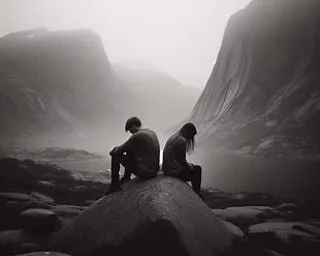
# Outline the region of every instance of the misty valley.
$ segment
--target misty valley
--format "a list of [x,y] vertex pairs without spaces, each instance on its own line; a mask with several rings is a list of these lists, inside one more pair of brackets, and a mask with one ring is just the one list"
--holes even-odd
[[[39,28],[13,32],[0,38],[0,255],[51,256],[150,255],[261,255],[265,256],[290,255],[320,255],[320,33],[320,4],[315,0],[268,1],[252,0],[245,8],[232,15],[226,25],[219,52],[203,89],[182,83],[167,71],[151,66],[110,61],[109,54],[99,33],[89,29],[51,30]],[[160,171],[151,179],[142,180],[137,174],[109,194],[105,190],[113,185],[115,162],[114,150],[119,150],[137,132],[128,123],[131,117],[137,117],[142,123],[138,128],[148,128],[156,133],[160,146]],[[185,124],[195,125],[195,148],[187,157],[191,171],[200,166],[201,191],[197,194],[192,180],[166,176],[164,156],[172,135],[181,133]],[[120,176],[125,177],[127,169],[121,166]]]

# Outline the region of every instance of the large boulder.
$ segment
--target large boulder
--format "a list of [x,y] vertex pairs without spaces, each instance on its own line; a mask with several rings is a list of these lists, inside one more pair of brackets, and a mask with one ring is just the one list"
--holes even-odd
[[203,201],[192,190],[185,182],[169,177],[158,177],[148,181],[134,180],[125,185],[121,191],[103,197],[84,211],[69,225],[62,230],[57,236],[52,249],[76,255],[148,255],[192,255],[211,256],[229,248],[231,241],[231,235]]

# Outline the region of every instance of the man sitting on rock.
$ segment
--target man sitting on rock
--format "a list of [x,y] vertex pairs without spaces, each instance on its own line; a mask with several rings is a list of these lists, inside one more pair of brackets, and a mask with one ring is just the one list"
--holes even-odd
[[[111,157],[111,184],[105,194],[106,195],[116,191],[121,190],[121,184],[125,182],[129,181],[132,173],[142,180],[146,180],[155,177],[159,169],[160,148],[158,139],[156,133],[149,129],[141,129],[142,125],[140,119],[136,117],[133,117],[128,119],[125,125],[125,132],[129,131],[132,135],[126,142],[119,146],[113,148],[110,153]],[[124,175],[119,182],[119,179],[120,163],[125,167]]]
[[187,123],[176,133],[171,136],[166,143],[164,148],[163,155],[163,159],[162,170],[164,174],[170,176],[178,178],[184,181],[191,181],[192,186],[194,191],[202,198],[200,194],[201,182],[201,175],[202,173],[201,166],[192,164],[187,162],[186,157],[186,152],[190,153],[194,151],[194,137],[197,132],[195,126],[191,123]]

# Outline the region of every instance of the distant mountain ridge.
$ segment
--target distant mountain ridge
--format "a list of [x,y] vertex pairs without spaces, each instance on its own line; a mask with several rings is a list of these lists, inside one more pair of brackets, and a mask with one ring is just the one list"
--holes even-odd
[[160,131],[164,131],[178,122],[183,120],[185,117],[192,109],[201,92],[199,88],[184,85],[170,75],[160,70],[142,66],[116,63],[112,64],[115,71],[126,87],[137,95],[138,99],[137,104],[137,115],[141,117],[144,122],[151,124]]
[[320,43],[320,3],[314,0],[300,1],[296,0],[286,1],[270,1],[254,0],[245,8],[232,16],[227,25],[219,55],[211,75],[201,96],[188,119],[197,124],[200,130],[200,139],[204,144],[221,149],[230,150],[251,154],[280,156],[285,155],[320,155],[320,118]]
[[58,137],[64,135],[72,136],[76,139],[91,133],[98,133],[108,128],[112,129],[118,121],[124,118],[127,107],[122,104],[123,100],[130,105],[130,92],[123,86],[111,67],[105,52],[100,38],[96,33],[85,29],[69,31],[48,31],[41,29],[25,31],[10,34],[0,39],[0,86],[1,90],[0,97],[6,102],[0,107],[1,128],[2,140],[5,136],[8,144],[14,141],[20,141],[27,137],[39,138],[44,137]]

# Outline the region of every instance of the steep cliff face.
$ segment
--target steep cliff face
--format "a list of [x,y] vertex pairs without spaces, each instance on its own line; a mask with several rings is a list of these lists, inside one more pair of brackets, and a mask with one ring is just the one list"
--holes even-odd
[[203,92],[189,119],[198,125],[200,132],[200,141],[211,146],[253,154],[270,155],[296,154],[301,155],[318,155],[320,151],[320,86],[320,3],[315,0],[300,1],[296,0],[269,1],[253,0],[247,7],[231,17],[227,26],[220,51],[215,66]]
[[74,135],[87,132],[100,125],[104,130],[110,123],[114,123],[116,118],[124,111],[123,100],[128,96],[128,91],[121,84],[111,68],[100,39],[94,32],[87,30],[49,32],[45,30],[32,30],[10,34],[0,39],[0,63],[1,77],[0,84],[1,90],[0,95],[2,99],[0,112],[1,118],[1,135],[14,140],[31,135],[60,134],[70,133]]

